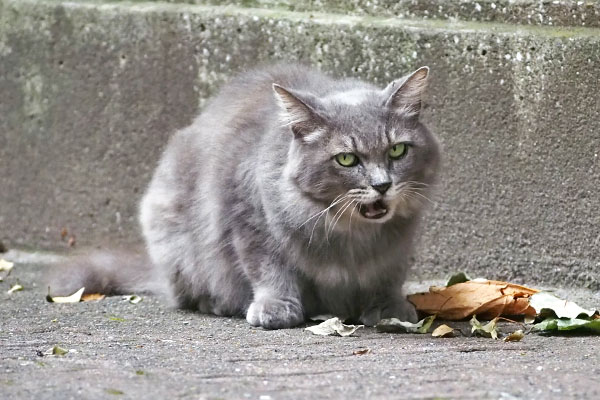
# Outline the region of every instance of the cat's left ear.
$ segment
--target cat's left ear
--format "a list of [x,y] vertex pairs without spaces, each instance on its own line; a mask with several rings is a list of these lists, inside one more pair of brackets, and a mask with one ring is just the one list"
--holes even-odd
[[421,100],[427,85],[427,80],[429,72],[429,68],[425,66],[418,69],[412,73],[402,78],[391,83],[383,90],[388,96],[385,105],[398,115],[407,118],[418,116],[421,109]]
[[291,128],[294,137],[308,143],[316,141],[324,132],[324,128],[325,124],[323,118],[321,118],[311,104],[318,100],[307,94],[302,94],[283,87],[277,84],[273,84],[273,89],[281,109],[281,118],[283,123]]

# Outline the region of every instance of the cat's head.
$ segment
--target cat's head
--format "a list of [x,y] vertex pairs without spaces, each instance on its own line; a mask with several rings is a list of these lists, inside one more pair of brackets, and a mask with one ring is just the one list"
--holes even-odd
[[290,128],[293,135],[287,162],[286,173],[303,193],[326,207],[332,206],[330,210],[364,222],[383,223],[397,216],[408,217],[423,207],[422,203],[428,200],[428,188],[435,180],[439,162],[439,146],[435,137],[420,123],[421,99],[426,86],[429,68],[424,67],[392,83],[382,90],[361,84],[319,97],[311,93],[297,91],[274,84],[273,87],[282,110],[282,123]]

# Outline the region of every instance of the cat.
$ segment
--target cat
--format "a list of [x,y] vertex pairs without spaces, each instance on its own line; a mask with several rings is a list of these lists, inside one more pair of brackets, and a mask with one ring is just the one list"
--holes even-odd
[[121,293],[135,290],[166,291],[176,306],[216,315],[245,317],[249,324],[270,329],[289,328],[304,323],[311,315],[330,314],[371,326],[383,318],[393,317],[414,322],[418,315],[401,290],[412,258],[416,232],[440,166],[440,147],[436,138],[418,119],[430,69],[423,67],[381,89],[357,79],[334,79],[308,67],[283,64],[244,73],[225,86],[190,126],[172,136],[140,205],[140,220],[148,257],[134,258],[125,254],[111,253],[93,254],[73,261],[68,274],[63,271],[54,277],[53,291],[68,294],[85,285],[87,292]]

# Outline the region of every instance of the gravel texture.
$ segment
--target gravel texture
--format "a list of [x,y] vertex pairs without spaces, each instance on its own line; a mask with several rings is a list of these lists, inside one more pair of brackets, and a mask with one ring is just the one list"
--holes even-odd
[[[114,296],[100,301],[72,304],[54,304],[46,302],[41,280],[45,267],[33,264],[17,264],[10,275],[0,285],[0,397],[24,399],[172,398],[223,399],[363,398],[376,399],[591,399],[600,397],[600,337],[575,335],[559,336],[527,335],[521,342],[507,343],[500,340],[470,337],[468,323],[448,323],[461,331],[457,338],[437,339],[427,335],[378,333],[372,328],[360,329],[354,337],[322,337],[313,335],[301,328],[273,331],[252,328],[244,320],[221,318],[169,309],[153,296],[143,296],[143,301],[135,305]],[[590,292],[578,291],[569,297],[583,300],[585,305],[600,303]],[[70,351],[64,357],[43,354],[56,345]],[[26,290],[8,295],[6,291],[18,279]],[[517,324],[501,323],[501,332],[510,332],[521,327]],[[355,356],[353,352],[370,348],[369,354]]]

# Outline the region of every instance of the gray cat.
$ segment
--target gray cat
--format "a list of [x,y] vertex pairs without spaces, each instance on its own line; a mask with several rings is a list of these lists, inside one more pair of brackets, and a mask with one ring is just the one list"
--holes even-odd
[[150,260],[109,253],[94,254],[72,262],[79,265],[53,282],[53,292],[66,294],[86,285],[86,292],[120,293],[135,290],[167,291],[177,306],[225,316],[244,316],[251,325],[272,329],[294,327],[316,314],[331,314],[371,326],[387,316],[415,322],[417,314],[402,292],[414,245],[415,233],[438,170],[440,150],[436,139],[418,119],[429,70],[425,66],[382,89],[354,79],[334,80],[314,70],[299,66],[281,65],[244,74],[223,88],[192,125],[174,135],[164,153],[141,204],[140,218]]

